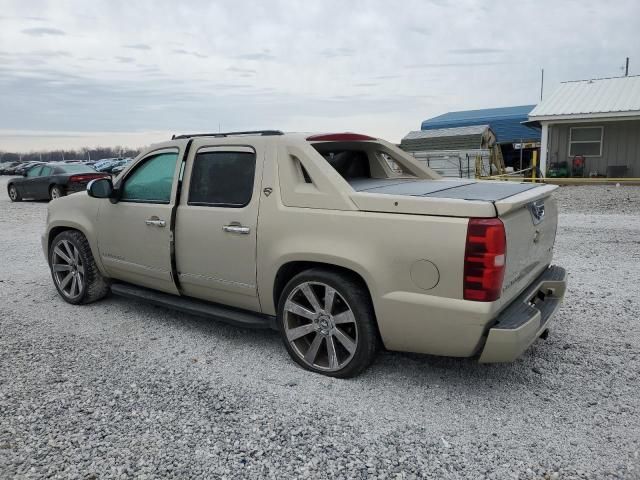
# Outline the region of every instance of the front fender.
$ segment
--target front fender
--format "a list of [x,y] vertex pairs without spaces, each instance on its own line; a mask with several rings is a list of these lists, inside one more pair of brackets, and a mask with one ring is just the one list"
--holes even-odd
[[48,263],[49,253],[49,247],[55,235],[62,231],[71,229],[80,231],[88,240],[96,265],[102,275],[107,276],[106,271],[101,261],[98,247],[96,223],[101,199],[90,198],[85,192],[61,198],[49,203],[46,227],[42,237],[42,245],[44,254]]

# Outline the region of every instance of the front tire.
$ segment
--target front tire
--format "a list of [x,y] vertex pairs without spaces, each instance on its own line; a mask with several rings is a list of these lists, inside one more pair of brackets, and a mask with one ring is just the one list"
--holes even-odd
[[18,202],[22,201],[22,198],[17,188],[14,184],[10,184],[8,188],[8,193],[9,197],[12,202]]
[[54,200],[61,197],[65,196],[65,193],[62,187],[56,185],[50,188],[50,200]]
[[298,274],[287,283],[278,301],[278,324],[283,342],[293,360],[305,369],[328,376],[342,378],[354,377],[366,369],[375,359],[378,346],[378,337],[374,313],[370,298],[365,286],[351,276],[343,275],[324,269],[311,269]]
[[49,253],[49,263],[54,283],[61,297],[67,302],[73,304],[87,304],[105,297],[109,291],[109,284],[100,273],[97,267],[88,242],[85,236],[78,231],[71,230],[63,232],[56,236],[51,245]]

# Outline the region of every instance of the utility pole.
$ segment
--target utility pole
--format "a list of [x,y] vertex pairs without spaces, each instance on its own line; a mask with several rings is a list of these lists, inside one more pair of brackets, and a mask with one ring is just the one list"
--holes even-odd
[[521,137],[520,142],[520,170],[524,169],[523,168],[523,140]]
[[625,77],[627,77],[629,72],[629,57],[626,57],[625,72]]
[[541,71],[541,78],[540,97],[540,101],[542,101],[543,97],[544,78],[544,68],[542,68]]

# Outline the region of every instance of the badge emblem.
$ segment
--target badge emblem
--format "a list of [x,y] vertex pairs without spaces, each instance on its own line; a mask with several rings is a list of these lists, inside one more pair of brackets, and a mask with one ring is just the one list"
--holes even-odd
[[529,204],[529,210],[531,214],[533,223],[535,226],[543,221],[545,215],[545,211],[544,200],[541,199],[536,201]]

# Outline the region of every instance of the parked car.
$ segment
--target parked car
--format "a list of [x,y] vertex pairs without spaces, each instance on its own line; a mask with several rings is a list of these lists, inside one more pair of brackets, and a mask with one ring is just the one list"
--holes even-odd
[[292,359],[308,370],[336,377],[356,376],[372,362],[382,342],[387,349],[459,357],[479,356],[481,362],[513,361],[540,336],[545,337],[566,290],[566,271],[551,264],[557,224],[557,208],[548,185],[443,178],[389,142],[367,136],[348,133],[317,135],[262,132],[180,136],[145,150],[121,176],[91,181],[87,192],[51,202],[42,243],[56,289],[64,300],[73,304],[89,303],[113,293],[245,326],[277,329]]
[[19,162],[3,162],[5,163],[0,163],[0,175],[7,175],[15,171],[15,169],[19,164]]
[[121,166],[125,166],[128,163],[129,159],[115,159],[98,166],[100,167],[95,167],[97,171],[107,173],[113,173],[114,169]]
[[120,163],[110,169],[110,173],[114,176],[118,175],[131,163],[133,159],[129,158],[125,159]]
[[14,172],[15,175],[24,175],[24,173],[32,167],[38,165],[43,165],[44,163],[45,162],[33,161],[29,161],[31,162],[26,162],[22,163],[17,167],[16,168]]
[[104,178],[105,174],[100,174],[93,169],[79,164],[65,164],[47,163],[49,164],[36,165],[27,170],[24,176],[10,179],[7,185],[8,195],[12,201],[16,202],[27,198],[37,200],[49,199],[53,200],[71,193],[85,190],[88,182],[98,178]]
[[15,175],[17,170],[23,166],[24,164],[19,162],[14,165],[10,167],[6,167],[4,171],[4,174],[7,175]]

